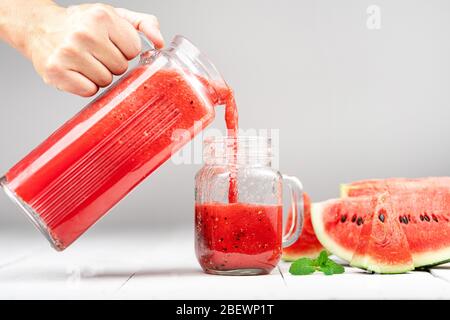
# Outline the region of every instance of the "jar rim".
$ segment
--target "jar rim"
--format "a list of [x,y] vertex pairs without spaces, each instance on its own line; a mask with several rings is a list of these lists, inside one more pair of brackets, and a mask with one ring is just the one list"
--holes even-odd
[[251,143],[253,142],[262,143],[266,142],[267,146],[271,146],[272,138],[265,136],[210,136],[205,138],[204,139],[204,144],[221,143],[233,143],[237,142],[238,144],[240,143],[244,143],[248,142]]

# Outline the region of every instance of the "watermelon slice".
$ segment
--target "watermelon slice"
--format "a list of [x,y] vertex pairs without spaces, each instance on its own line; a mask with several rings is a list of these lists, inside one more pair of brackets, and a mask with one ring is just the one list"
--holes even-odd
[[408,192],[415,192],[437,190],[441,189],[450,190],[450,177],[430,177],[426,178],[399,178],[379,179],[363,180],[347,184],[341,184],[341,197],[353,197],[367,195],[373,195],[387,191],[391,193]]
[[[322,250],[324,249],[320,242],[318,240],[314,232],[311,220],[311,204],[309,196],[304,192],[304,216],[303,229],[301,234],[299,238],[295,243],[288,247],[283,249],[283,253],[282,258],[286,261],[293,261],[303,257],[312,258],[317,258]],[[286,228],[290,226],[292,219],[292,215],[290,211],[287,219]]]
[[[341,186],[341,197],[355,197],[363,195],[372,195],[387,191],[391,195],[397,195],[402,194],[402,201],[394,201],[394,211],[398,214],[398,218],[405,233],[412,251],[413,260],[416,267],[433,265],[448,262],[450,258],[450,229],[449,225],[450,213],[450,177],[430,177],[426,178],[396,178],[364,180],[342,185]],[[417,214],[410,214],[413,212]]]
[[[368,196],[351,197],[326,201],[312,205],[312,221],[317,237],[324,247],[334,254],[356,265],[378,272],[398,272],[410,270],[408,259],[408,251],[415,267],[438,264],[448,261],[450,257],[450,191],[440,187],[436,188],[422,189],[418,192],[384,193],[382,201],[379,194]],[[385,210],[384,221],[377,221],[381,208]],[[399,248],[393,251],[384,250],[383,246]],[[407,247],[404,241],[406,236]]]
[[358,245],[363,224],[369,220],[374,209],[377,203],[377,197],[357,197],[359,198],[339,199],[333,199],[318,203],[313,203],[311,210],[312,223],[317,237],[323,246],[329,251],[335,255],[347,261],[351,261],[354,253]]
[[414,269],[414,266],[407,239],[398,221],[391,202],[387,194],[380,194],[377,198],[377,202],[373,212],[368,217],[362,228],[359,241],[350,263],[353,266],[362,268],[379,273],[402,273]]

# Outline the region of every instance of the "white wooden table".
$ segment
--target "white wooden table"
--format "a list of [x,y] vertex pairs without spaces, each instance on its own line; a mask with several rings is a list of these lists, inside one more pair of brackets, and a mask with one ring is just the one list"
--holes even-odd
[[30,229],[24,232],[0,229],[0,299],[184,299],[371,299],[439,299],[443,298],[450,299],[450,265],[444,265],[427,272],[412,272],[401,275],[373,275],[347,266],[344,275],[326,276],[318,273],[310,276],[291,276],[288,272],[289,263],[282,263],[268,276],[229,277],[203,274],[194,255],[192,231],[184,229],[165,232],[136,230],[101,232],[94,231],[87,234],[66,251],[59,253],[50,248],[44,239]]

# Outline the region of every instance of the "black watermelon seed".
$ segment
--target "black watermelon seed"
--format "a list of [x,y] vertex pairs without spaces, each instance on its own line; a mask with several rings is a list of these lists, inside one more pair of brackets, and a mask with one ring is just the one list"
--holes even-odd
[[380,213],[378,217],[381,222],[384,222],[385,221],[385,217],[383,213]]
[[426,216],[425,214],[424,219],[428,222],[430,222],[430,219],[427,214]]
[[363,220],[362,217],[358,217],[357,222],[358,227],[359,225],[363,224]]
[[439,222],[438,221],[437,217],[433,214],[432,213],[432,218],[435,222]]
[[403,217],[401,216],[399,216],[399,222],[402,223],[403,223]]
[[347,217],[346,215],[342,215],[340,221],[343,223],[346,221]]
[[408,224],[409,221],[407,217],[405,216],[404,215],[403,220],[404,224]]
[[419,220],[424,221],[424,217],[421,213],[420,218],[421,219]]
[[355,222],[356,220],[356,215],[353,215],[351,221],[351,222]]

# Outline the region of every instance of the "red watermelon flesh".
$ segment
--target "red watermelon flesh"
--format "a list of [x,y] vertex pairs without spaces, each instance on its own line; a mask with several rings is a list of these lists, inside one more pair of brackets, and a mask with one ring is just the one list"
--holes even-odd
[[410,193],[400,196],[393,196],[400,199],[393,202],[393,208],[397,215],[397,220],[400,224],[406,236],[413,258],[415,267],[431,265],[445,262],[450,259],[450,190],[431,193]]
[[398,221],[397,216],[393,209],[392,204],[387,194],[380,194],[377,198],[377,202],[374,209],[365,221],[360,234],[358,243],[350,263],[351,265],[379,273],[400,273],[415,269],[414,266],[407,239]]
[[345,260],[350,261],[359,243],[359,237],[365,221],[368,221],[377,203],[377,197],[358,197],[360,198],[334,199],[319,203],[313,203],[311,215],[312,219],[312,223],[317,237],[323,246],[332,253]]
[[341,197],[352,197],[368,195],[372,195],[384,192],[397,193],[407,192],[428,191],[434,190],[436,191],[441,189],[446,190],[450,190],[450,177],[428,177],[426,178],[397,178],[379,179],[363,180],[341,185]]
[[[306,194],[304,194],[304,219],[302,232],[299,238],[295,243],[288,247],[283,249],[283,254],[282,258],[286,261],[293,261],[304,257],[313,258],[317,258],[320,253],[324,248],[318,240],[314,232],[311,220],[311,204],[309,196]],[[292,212],[289,212],[285,232],[288,232],[292,221]]]

